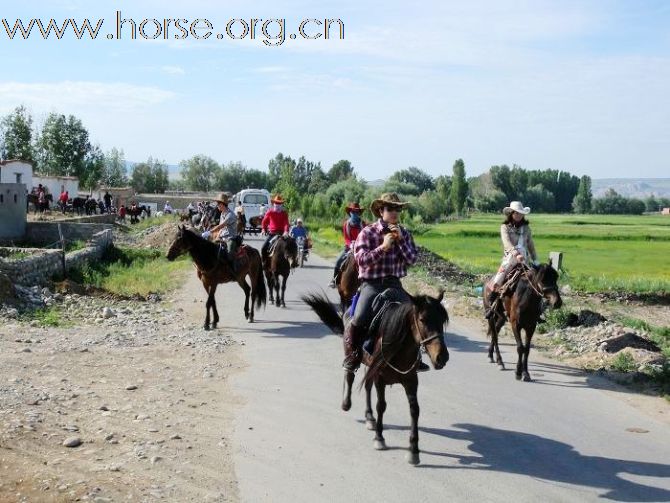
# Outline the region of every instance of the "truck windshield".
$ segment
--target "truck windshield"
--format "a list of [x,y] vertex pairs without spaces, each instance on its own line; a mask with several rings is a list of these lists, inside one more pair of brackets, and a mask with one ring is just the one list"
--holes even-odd
[[263,194],[248,194],[244,196],[243,200],[243,204],[263,204],[267,205],[268,201],[267,197]]

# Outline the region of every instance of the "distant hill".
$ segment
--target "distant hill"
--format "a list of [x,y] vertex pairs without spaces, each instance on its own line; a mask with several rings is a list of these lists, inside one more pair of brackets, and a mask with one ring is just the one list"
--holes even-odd
[[625,178],[614,178],[610,179],[592,179],[592,192],[594,197],[602,197],[609,188],[613,189],[619,194],[625,197],[629,197],[644,198],[653,195],[657,197],[670,197],[670,178]]

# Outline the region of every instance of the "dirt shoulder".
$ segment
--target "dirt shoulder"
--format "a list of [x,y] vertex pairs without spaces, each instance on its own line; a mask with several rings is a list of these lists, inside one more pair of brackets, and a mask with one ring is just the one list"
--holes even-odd
[[[162,499],[173,501],[235,501],[239,500],[231,452],[232,422],[236,399],[228,384],[229,377],[241,367],[238,350],[231,338],[221,331],[205,332],[202,328],[202,286],[191,272],[182,288],[161,302],[126,301],[63,295],[64,318],[73,325],[68,328],[43,328],[13,319],[0,319],[0,501],[150,501]],[[64,447],[66,441],[80,446]]]

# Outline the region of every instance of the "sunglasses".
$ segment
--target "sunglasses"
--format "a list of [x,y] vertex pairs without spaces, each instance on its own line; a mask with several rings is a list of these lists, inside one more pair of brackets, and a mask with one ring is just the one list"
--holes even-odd
[[392,212],[398,212],[398,213],[402,212],[402,208],[401,207],[393,206],[386,206],[383,208],[387,211]]

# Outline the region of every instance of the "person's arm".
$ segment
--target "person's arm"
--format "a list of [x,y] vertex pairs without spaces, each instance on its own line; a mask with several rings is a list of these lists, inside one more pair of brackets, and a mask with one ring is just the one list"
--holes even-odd
[[402,236],[402,240],[395,242],[400,250],[402,255],[405,260],[406,264],[411,265],[415,264],[418,258],[418,254],[413,238],[409,232],[406,229],[402,228],[400,230]]
[[284,221],[284,226],[283,226],[285,234],[286,233],[290,232],[289,231],[290,226],[288,214],[285,212],[282,213]]
[[503,245],[503,248],[506,253],[514,250],[515,248],[510,239],[508,230],[507,225],[503,224],[501,226],[500,232]]
[[354,249],[354,255],[359,267],[369,267],[373,264],[381,259],[386,252],[383,243],[378,246],[374,246],[372,231],[367,232],[362,231],[359,235],[353,247]]
[[267,232],[270,221],[269,213],[265,213],[262,220],[261,224],[261,228],[263,232]]

